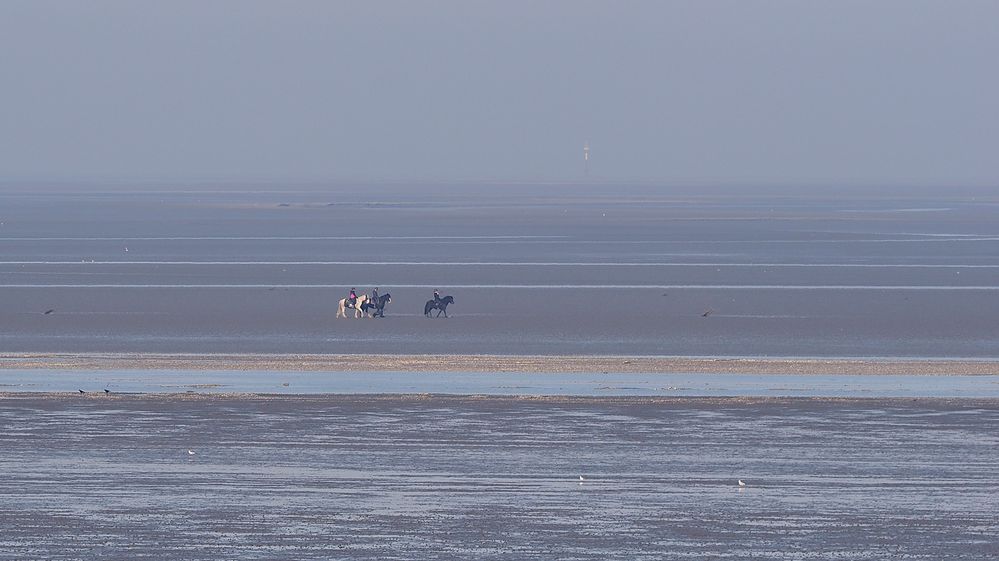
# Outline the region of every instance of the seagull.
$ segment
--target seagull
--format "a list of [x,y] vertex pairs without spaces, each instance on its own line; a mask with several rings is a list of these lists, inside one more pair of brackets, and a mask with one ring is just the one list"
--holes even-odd
[[702,315],[702,317],[707,317],[714,311],[711,309],[707,309]]
[[44,312],[44,315],[48,315],[54,312],[54,309],[49,309]]
[[743,480],[739,479],[738,482],[739,487],[746,487],[746,483]]
[[195,453],[193,450],[188,450],[187,453],[192,456],[196,454]]
[[585,480],[583,476],[581,474],[579,477],[579,484],[582,485]]

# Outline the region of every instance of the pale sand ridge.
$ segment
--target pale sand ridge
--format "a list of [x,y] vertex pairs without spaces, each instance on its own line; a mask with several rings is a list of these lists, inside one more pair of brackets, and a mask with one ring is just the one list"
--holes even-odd
[[999,361],[910,359],[816,358],[717,358],[683,357],[458,355],[370,355],[363,356],[332,354],[110,354],[0,353],[0,369],[142,370],[252,370],[275,371],[392,371],[415,372],[516,372],[558,373],[575,372],[711,373],[775,374],[938,375],[999,375]]

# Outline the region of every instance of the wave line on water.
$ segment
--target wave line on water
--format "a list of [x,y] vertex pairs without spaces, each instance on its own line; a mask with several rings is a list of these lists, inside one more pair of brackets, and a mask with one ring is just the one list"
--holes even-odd
[[522,236],[201,236],[171,236],[153,237],[149,236],[53,237],[0,237],[0,242],[97,241],[120,242],[149,241],[363,241],[416,241],[441,245],[507,245],[512,244],[561,245],[579,244],[586,245],[708,245],[799,244],[858,244],[900,243],[919,244],[958,242],[999,242],[999,236],[981,236],[898,238],[832,239],[778,239],[692,240],[594,240],[574,239],[570,236],[560,235],[554,236],[526,235]]
[[154,241],[268,241],[272,240],[287,241],[332,241],[341,240],[348,241],[371,240],[510,240],[547,239],[561,239],[569,236],[543,235],[500,235],[496,236],[141,236],[137,237],[133,236],[53,237],[0,237],[0,241]]
[[449,289],[649,289],[665,290],[672,289],[739,290],[848,290],[889,291],[897,290],[914,291],[999,291],[999,285],[747,285],[689,284],[449,284],[394,284],[352,281],[338,284],[262,284],[258,283],[236,284],[82,284],[75,283],[57,284],[0,284],[0,288],[26,289],[83,288],[174,289],[257,289],[282,288],[305,289],[341,289],[345,286],[378,286],[398,288],[414,288],[427,289],[445,286]]
[[193,266],[311,266],[447,266],[466,267],[471,266],[524,267],[690,267],[771,268],[868,268],[873,269],[886,268],[993,269],[999,268],[999,264],[930,264],[908,263],[893,264],[849,263],[769,263],[653,262],[511,262],[496,261],[468,262],[414,261],[328,261],[320,260],[298,261],[211,261],[181,260],[159,261],[155,260],[111,261],[88,260],[82,261],[63,261],[27,260],[25,261],[0,261],[0,265],[166,265]]

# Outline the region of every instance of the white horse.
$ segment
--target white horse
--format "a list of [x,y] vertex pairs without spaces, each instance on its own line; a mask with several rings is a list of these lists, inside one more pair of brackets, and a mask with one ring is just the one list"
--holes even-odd
[[[363,293],[357,297],[354,309],[355,309],[355,318],[367,317],[368,314],[362,310],[362,304],[368,300],[366,293]],[[345,311],[347,307],[348,298],[343,298],[339,300],[338,308],[335,318],[343,317],[347,318]]]

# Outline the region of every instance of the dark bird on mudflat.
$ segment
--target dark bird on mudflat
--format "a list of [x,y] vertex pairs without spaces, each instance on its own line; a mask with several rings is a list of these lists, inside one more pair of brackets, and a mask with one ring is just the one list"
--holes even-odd
[[708,317],[713,311],[714,310],[709,309],[703,313],[702,316],[703,317]]
[[54,312],[54,309],[49,309],[43,313],[45,314],[43,315],[48,315]]
[[87,393],[83,390],[82,389],[78,389],[78,391],[80,394],[84,394]]
[[110,392],[110,390],[106,388],[105,387],[104,392],[107,394],[111,393]]

